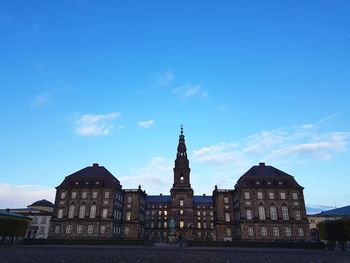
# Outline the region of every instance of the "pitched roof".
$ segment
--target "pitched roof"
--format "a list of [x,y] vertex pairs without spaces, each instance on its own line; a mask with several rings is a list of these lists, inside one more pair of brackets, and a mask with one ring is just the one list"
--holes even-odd
[[37,201],[28,206],[28,207],[32,206],[36,206],[49,207],[54,207],[53,203],[52,203],[49,201],[45,199],[44,199]]
[[317,215],[328,216],[350,216],[350,205],[348,206],[342,207],[325,211],[323,211]]
[[193,199],[195,203],[213,203],[213,201],[212,196],[205,196],[201,195],[203,196],[193,196]]
[[254,183],[258,182],[262,186],[266,184],[270,187],[274,186],[283,187],[287,186],[292,187],[302,188],[296,181],[293,176],[290,175],[272,166],[268,166],[264,163],[260,163],[260,164],[252,167],[244,174],[241,176],[237,182],[236,187],[251,187]]
[[167,203],[171,202],[171,198],[170,195],[147,195],[146,198],[146,202],[153,203]]
[[64,187],[64,188],[73,186],[76,182],[84,181],[86,184],[86,182],[93,183],[97,181],[101,182],[105,187],[115,187],[116,184],[120,185],[120,183],[118,179],[113,176],[105,167],[95,163],[91,166],[89,166],[78,171],[66,177],[65,177],[64,181],[56,188],[60,188]]

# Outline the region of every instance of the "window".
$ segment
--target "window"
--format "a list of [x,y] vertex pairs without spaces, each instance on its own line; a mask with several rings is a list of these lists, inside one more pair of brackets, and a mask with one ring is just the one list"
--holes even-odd
[[291,235],[291,228],[290,227],[286,227],[285,230],[285,236],[286,236],[290,237]]
[[44,215],[41,219],[41,223],[40,221],[41,224],[46,224],[47,221],[45,216]]
[[229,199],[226,195],[224,198],[224,203],[227,204],[229,203]]
[[154,228],[154,222],[151,222],[151,228]]
[[96,216],[96,205],[92,205],[90,209],[90,218],[95,218]]
[[56,217],[61,218],[63,217],[63,209],[59,209],[58,212],[58,216]]
[[232,236],[232,233],[231,228],[226,228],[226,236]]
[[161,228],[161,222],[158,222],[158,228]]
[[179,202],[180,206],[184,206],[184,200],[182,199],[181,198]]
[[250,210],[246,210],[246,216],[247,220],[252,220],[252,210],[248,209]]
[[102,218],[105,218],[103,219],[107,218],[108,213],[108,209],[103,209],[102,212]]
[[75,199],[77,194],[76,192],[72,192],[71,197],[73,199]]
[[206,215],[206,211],[203,211],[202,213],[205,218]]
[[277,211],[275,206],[271,206],[270,209],[270,216],[271,220],[277,220]]
[[98,192],[94,191],[92,195],[92,198],[95,199],[97,198],[98,194]]
[[250,192],[245,192],[244,195],[245,199],[250,199]]
[[179,225],[181,229],[184,228],[184,221],[180,221],[179,224]]
[[304,233],[303,228],[298,228],[298,234],[300,237],[304,236]]
[[159,217],[160,216],[162,215],[162,211],[160,209],[158,212]]
[[168,222],[164,221],[164,228],[167,228],[167,223]]
[[74,207],[74,205],[70,205],[69,208],[68,218],[74,218],[75,205]]
[[82,198],[85,199],[87,198],[87,192],[83,191],[85,192],[82,192]]
[[225,220],[226,222],[230,222],[230,213],[225,213]]
[[252,227],[248,227],[248,236],[253,236],[254,235],[254,231]]
[[131,212],[129,211],[127,212],[126,213],[126,221],[130,221],[131,219]]
[[197,215],[200,216],[201,214],[201,212],[199,211],[197,211]]
[[167,212],[168,211],[164,210],[164,216],[167,216]]
[[82,234],[83,226],[82,225],[78,225],[77,228],[77,234]]
[[128,196],[127,201],[129,203],[133,202],[132,201],[132,196]]
[[71,225],[67,225],[66,228],[66,234],[71,234],[72,226]]
[[55,228],[54,232],[56,233],[54,234],[59,234],[60,232],[60,225],[56,225]]
[[288,208],[286,206],[282,206],[282,216],[283,220],[289,220]]
[[110,192],[106,191],[108,192],[104,192],[104,198],[109,198],[110,194]]
[[101,225],[100,229],[100,233],[103,234],[104,234],[106,230],[106,226],[105,225]]
[[66,195],[66,192],[61,192],[61,199],[65,199]]
[[298,194],[295,192],[293,192],[292,195],[293,200],[297,200],[298,198]]
[[41,226],[39,232],[40,234],[44,234],[45,230],[45,226]]
[[183,183],[184,181],[184,177],[181,173],[180,180],[180,182]]
[[89,235],[92,235],[93,233],[93,225],[89,225],[88,227],[88,231],[87,231]]
[[295,213],[295,219],[297,220],[301,220],[301,214],[299,210],[296,210]]
[[207,227],[207,223],[205,221],[203,224],[203,228],[206,229]]
[[279,235],[279,228],[277,227],[273,227],[273,236],[278,237]]
[[32,224],[38,224],[38,220],[39,221],[37,216],[34,216],[32,219],[31,225]]
[[257,192],[257,197],[258,199],[262,199],[263,197],[262,192]]
[[265,220],[266,219],[265,214],[265,208],[263,206],[259,206],[258,209],[259,219],[261,220]]
[[280,194],[281,199],[286,199],[286,194],[283,192],[281,193]]
[[267,237],[267,228],[265,227],[261,227],[261,235],[265,237],[266,235]]
[[85,212],[86,208],[85,205],[81,205],[83,206],[80,206],[79,213],[79,218],[84,218],[85,216]]
[[269,192],[269,199],[274,199],[274,193],[273,192]]
[[180,215],[183,215],[184,211],[182,210],[180,210]]
[[201,222],[197,222],[197,228],[199,228],[200,230],[201,226]]

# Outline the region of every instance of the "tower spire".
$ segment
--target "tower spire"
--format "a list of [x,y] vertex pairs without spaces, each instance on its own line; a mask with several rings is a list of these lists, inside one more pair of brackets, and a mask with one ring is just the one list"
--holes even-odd
[[177,153],[175,161],[174,174],[174,187],[179,188],[190,188],[190,177],[189,179],[190,174],[189,161],[187,157],[187,152],[185,140],[185,136],[183,130],[183,124],[181,124],[180,129],[179,141],[177,149]]

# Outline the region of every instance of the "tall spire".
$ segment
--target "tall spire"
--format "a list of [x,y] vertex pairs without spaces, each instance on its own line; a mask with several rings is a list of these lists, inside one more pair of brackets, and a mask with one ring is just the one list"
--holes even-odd
[[185,142],[185,136],[183,130],[183,126],[181,123],[180,130],[179,141],[177,149],[177,153],[175,161],[174,174],[174,187],[181,188],[189,188],[190,186],[190,180],[189,176],[190,174],[189,161],[187,157],[187,150]]
[[184,141],[185,140],[184,137],[185,137],[183,131],[183,124],[181,124],[180,128],[180,132],[179,139],[180,141]]

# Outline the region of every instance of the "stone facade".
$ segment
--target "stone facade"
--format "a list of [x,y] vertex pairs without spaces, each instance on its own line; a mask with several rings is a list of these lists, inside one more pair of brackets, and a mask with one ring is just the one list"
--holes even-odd
[[117,238],[122,236],[122,229],[121,225],[122,219],[122,206],[123,195],[119,181],[103,167],[99,166],[97,163],[92,166],[85,168],[67,177],[57,188],[55,203],[54,212],[50,229],[50,238],[65,239],[104,239]]
[[123,189],[117,179],[104,168],[97,164],[83,169],[67,177],[57,189],[54,213],[50,230],[50,237],[55,238],[132,239],[145,239],[157,242],[169,242],[169,225],[172,219],[175,223],[175,238],[191,240],[217,240],[221,241],[242,240],[261,241],[290,240],[306,240],[310,238],[310,233],[306,216],[303,189],[293,177],[271,166],[267,166],[263,163],[253,167],[240,177],[234,189],[219,189],[216,185],[211,196],[196,196],[191,186],[190,179],[190,170],[185,141],[185,137],[181,128],[174,169],[174,182],[169,195],[148,195],[141,188],[135,189]]

